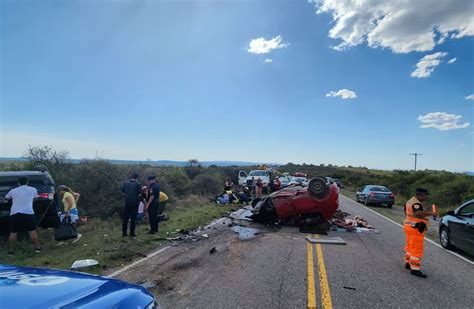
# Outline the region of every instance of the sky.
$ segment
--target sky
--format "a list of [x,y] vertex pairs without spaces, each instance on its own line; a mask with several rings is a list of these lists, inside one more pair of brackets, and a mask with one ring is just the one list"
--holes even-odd
[[258,162],[301,163],[349,165],[385,169],[412,169],[414,163],[413,152],[422,153],[417,168],[459,171],[474,171],[474,2],[467,0],[439,0],[435,6],[428,0],[412,1],[344,0],[232,1],[111,1],[38,1],[4,0],[0,2],[0,114],[1,118],[0,157],[20,157],[29,145],[50,145],[59,150],[69,150],[71,158],[102,158],[136,160],[232,160]]

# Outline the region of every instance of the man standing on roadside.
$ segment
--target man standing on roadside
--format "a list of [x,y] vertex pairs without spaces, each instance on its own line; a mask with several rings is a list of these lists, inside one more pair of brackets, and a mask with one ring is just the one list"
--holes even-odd
[[9,246],[9,254],[13,255],[17,238],[17,233],[27,231],[33,244],[35,253],[40,253],[41,251],[37,233],[35,232],[36,226],[35,217],[33,207],[33,202],[38,196],[37,190],[35,188],[28,186],[28,181],[26,177],[20,177],[18,181],[18,187],[9,191],[4,198],[12,200],[12,206],[10,212],[10,223]]
[[405,258],[405,268],[410,270],[412,275],[424,278],[428,277],[421,270],[421,260],[423,256],[424,248],[424,236],[427,230],[429,221],[428,217],[436,215],[434,212],[424,211],[424,203],[428,198],[428,190],[422,188],[418,188],[414,197],[407,201],[405,208],[405,213],[404,230],[406,235]]
[[127,236],[128,224],[129,219],[130,221],[130,232],[129,237],[136,237],[135,230],[138,210],[139,202],[140,204],[141,186],[137,180],[139,175],[135,173],[131,177],[131,179],[123,184],[122,191],[124,194],[125,200],[125,204],[123,214],[122,233],[122,237]]
[[160,187],[156,181],[156,176],[148,176],[148,198],[147,203],[145,207],[145,211],[148,211],[149,222],[150,224],[150,229],[149,234],[154,234],[158,232],[158,208],[160,196]]

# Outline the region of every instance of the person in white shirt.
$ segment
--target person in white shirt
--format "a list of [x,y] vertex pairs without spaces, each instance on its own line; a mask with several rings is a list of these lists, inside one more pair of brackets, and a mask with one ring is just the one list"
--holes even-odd
[[33,202],[38,196],[37,190],[35,188],[28,186],[28,179],[25,177],[20,177],[18,181],[18,187],[9,191],[4,198],[12,200],[12,206],[10,212],[10,223],[9,246],[9,250],[8,254],[14,254],[14,251],[18,232],[23,232],[27,231],[34,246],[34,252],[38,254],[41,250],[36,229],[35,217],[33,207]]

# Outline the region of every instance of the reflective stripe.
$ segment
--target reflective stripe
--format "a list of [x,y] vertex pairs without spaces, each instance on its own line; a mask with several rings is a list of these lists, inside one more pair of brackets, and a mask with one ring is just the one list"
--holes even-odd
[[420,260],[422,259],[414,256],[411,256],[411,259],[414,260]]

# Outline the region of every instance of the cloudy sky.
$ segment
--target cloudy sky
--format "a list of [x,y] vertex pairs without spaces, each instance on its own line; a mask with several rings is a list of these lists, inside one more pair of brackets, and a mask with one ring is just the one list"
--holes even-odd
[[474,2],[469,0],[407,1],[354,0],[222,1],[23,1],[5,0],[0,3],[1,111],[0,157],[19,157],[28,145],[51,145],[56,148],[69,150],[73,159],[99,156],[113,159],[234,160],[350,165],[389,169],[411,169],[413,164],[412,152],[423,153],[418,167],[458,171],[473,170],[474,107]]

